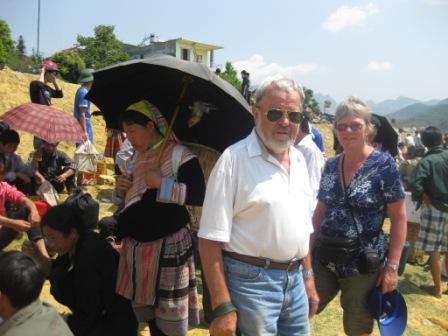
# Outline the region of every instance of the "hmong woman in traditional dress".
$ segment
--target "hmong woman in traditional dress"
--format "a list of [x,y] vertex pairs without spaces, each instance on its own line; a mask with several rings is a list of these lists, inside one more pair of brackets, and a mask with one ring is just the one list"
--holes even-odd
[[122,117],[123,127],[135,150],[135,159],[128,162],[134,166],[125,170],[133,174],[125,174],[117,178],[116,189],[117,194],[124,198],[125,206],[118,219],[118,235],[123,238],[117,282],[117,293],[131,300],[137,319],[141,322],[148,322],[152,335],[187,335],[188,325],[199,324],[199,315],[191,234],[187,226],[189,222],[189,215],[185,205],[202,206],[205,190],[204,178],[198,159],[186,148],[169,139],[162,150],[162,144],[167,128],[166,121],[157,109],[146,101],[140,101],[127,108]]

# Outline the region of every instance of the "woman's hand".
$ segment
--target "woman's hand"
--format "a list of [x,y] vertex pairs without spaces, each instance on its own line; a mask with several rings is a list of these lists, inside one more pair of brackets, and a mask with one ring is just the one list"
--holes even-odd
[[160,170],[156,169],[153,169],[146,172],[145,179],[146,185],[151,189],[160,189],[162,184],[162,176]]
[[396,289],[398,284],[398,272],[389,267],[385,266],[382,270],[377,283],[377,288],[380,284],[381,285],[382,293],[385,293],[390,292]]
[[116,176],[116,189],[118,196],[122,197],[123,198],[132,185],[132,180],[131,176],[123,175],[118,175],[120,176]]
[[18,232],[23,232],[27,231],[31,228],[31,224],[28,222],[24,220],[18,219],[11,219],[9,220],[9,224],[8,226],[12,229]]

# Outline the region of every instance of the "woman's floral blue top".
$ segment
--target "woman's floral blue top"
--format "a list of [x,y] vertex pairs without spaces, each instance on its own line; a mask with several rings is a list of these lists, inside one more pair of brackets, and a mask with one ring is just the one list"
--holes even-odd
[[[374,149],[354,175],[346,191],[348,207],[339,172],[339,163],[343,154],[330,158],[326,163],[320,184],[318,199],[326,204],[327,210],[323,221],[320,227],[319,234],[331,237],[345,237],[356,238],[359,231],[366,246],[371,247],[378,251],[381,262],[385,260],[388,247],[388,239],[382,231],[383,223],[387,208],[387,203],[392,203],[404,199],[405,195],[400,175],[394,159],[388,154]],[[359,260],[359,255],[351,263],[344,265],[327,264],[325,265],[337,273],[339,277],[348,277],[360,275],[357,267]],[[356,218],[357,230],[353,216]]]

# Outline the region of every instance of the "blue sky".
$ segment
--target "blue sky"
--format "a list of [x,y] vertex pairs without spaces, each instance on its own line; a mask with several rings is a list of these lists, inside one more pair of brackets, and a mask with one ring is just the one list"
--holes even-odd
[[[47,57],[56,51],[74,46],[77,35],[93,36],[93,28],[99,24],[114,25],[117,38],[126,43],[139,44],[146,34],[155,33],[163,40],[180,37],[223,46],[215,55],[215,63],[222,66],[229,60],[240,70],[245,69],[251,73],[252,84],[256,84],[266,76],[282,73],[323,94],[328,94],[338,100],[350,95],[357,95],[364,99],[372,99],[377,102],[402,96],[423,100],[448,98],[448,0],[400,0],[356,1],[324,0],[305,1],[299,0],[228,0],[224,1],[202,0],[181,1],[177,0],[152,1],[148,0],[41,0],[40,51]],[[37,0],[0,0],[0,19],[6,20],[16,41],[19,35],[24,35],[28,53],[37,46]]]

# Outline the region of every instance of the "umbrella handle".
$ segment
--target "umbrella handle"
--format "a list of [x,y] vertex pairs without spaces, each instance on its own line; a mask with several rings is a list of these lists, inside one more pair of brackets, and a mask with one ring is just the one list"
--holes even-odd
[[159,167],[160,165],[160,160],[168,140],[171,135],[173,126],[176,119],[179,113],[180,109],[181,101],[183,100],[189,84],[193,82],[193,78],[187,75],[183,77],[183,84],[181,92],[179,96],[175,111],[171,120],[165,136],[160,150],[158,156],[157,160]]

